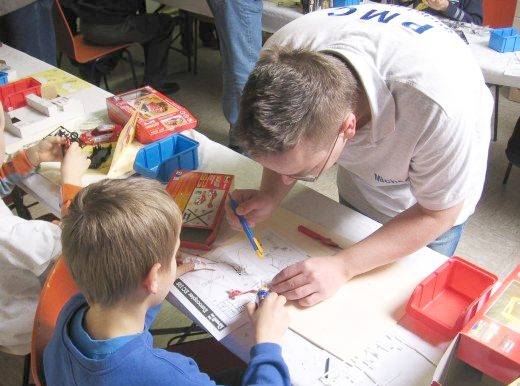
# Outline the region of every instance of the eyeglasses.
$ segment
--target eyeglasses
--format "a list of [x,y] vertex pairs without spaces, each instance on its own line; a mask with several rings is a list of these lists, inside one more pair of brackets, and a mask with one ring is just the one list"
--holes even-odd
[[292,179],[301,181],[306,182],[315,182],[320,177],[328,163],[335,147],[339,137],[339,132],[335,139],[326,159],[318,174],[314,176],[314,175],[300,176],[294,175],[292,175],[286,176]]

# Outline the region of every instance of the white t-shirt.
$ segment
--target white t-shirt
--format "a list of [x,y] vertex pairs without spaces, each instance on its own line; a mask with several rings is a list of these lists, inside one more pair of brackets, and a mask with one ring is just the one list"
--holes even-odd
[[492,97],[484,81],[481,71],[468,46],[454,33],[434,17],[412,9],[392,5],[364,4],[364,5],[314,12],[291,22],[272,36],[265,46],[286,45],[331,53],[350,62],[360,77],[369,101],[372,119],[366,126],[357,128],[354,138],[348,142],[339,159],[338,186],[340,195],[362,212],[380,222],[385,222],[417,202],[427,209],[440,210],[452,207],[464,200],[464,204],[455,224],[463,223],[473,213],[482,191],[486,169],[491,127]]
[[34,220],[29,221],[13,215],[0,198],[0,351],[20,355],[29,353],[34,318],[44,278],[43,274],[48,268],[50,263],[60,255],[61,249],[60,235],[61,231],[59,226],[46,221]]

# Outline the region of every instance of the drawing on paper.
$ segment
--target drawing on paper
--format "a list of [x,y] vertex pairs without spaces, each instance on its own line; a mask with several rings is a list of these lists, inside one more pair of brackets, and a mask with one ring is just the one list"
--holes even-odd
[[[187,273],[174,283],[174,292],[180,301],[192,312],[198,313],[197,319],[206,321],[205,326],[216,338],[221,338],[246,321],[245,304],[255,300],[255,290],[264,285],[268,285],[276,274],[286,267],[310,257],[303,251],[269,229],[258,232],[257,236],[262,242],[265,252],[265,258],[259,260],[245,237],[236,243],[219,248],[203,256],[191,256],[195,264],[195,271]],[[189,252],[183,255],[190,257]]]

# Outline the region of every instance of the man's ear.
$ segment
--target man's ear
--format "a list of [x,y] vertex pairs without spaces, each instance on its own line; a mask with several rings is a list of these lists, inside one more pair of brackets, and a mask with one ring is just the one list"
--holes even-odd
[[151,268],[148,273],[145,277],[142,282],[143,287],[147,290],[149,294],[156,294],[158,290],[158,273],[161,267],[161,263],[155,263]]
[[340,133],[344,133],[343,134],[345,140],[349,140],[353,138],[355,134],[356,130],[356,126],[357,120],[355,114],[351,113],[350,112],[344,120],[340,128]]

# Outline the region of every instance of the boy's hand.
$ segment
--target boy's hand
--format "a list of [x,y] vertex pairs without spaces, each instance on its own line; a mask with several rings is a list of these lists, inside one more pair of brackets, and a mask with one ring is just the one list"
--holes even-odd
[[62,184],[69,184],[77,186],[82,186],[82,177],[89,166],[91,161],[83,153],[77,142],[73,142],[68,149],[63,159],[61,166]]
[[54,136],[52,137],[47,137],[43,139],[37,144],[31,147],[26,151],[28,159],[32,163],[34,167],[38,167],[41,162],[61,161],[63,158],[63,153],[62,146],[66,144],[67,139],[63,137]]
[[261,303],[255,311],[256,304],[251,302],[246,305],[247,312],[255,328],[255,337],[256,343],[280,343],[281,339],[288,328],[289,322],[289,317],[287,309],[284,306],[286,302],[286,298],[284,296],[271,292]]

